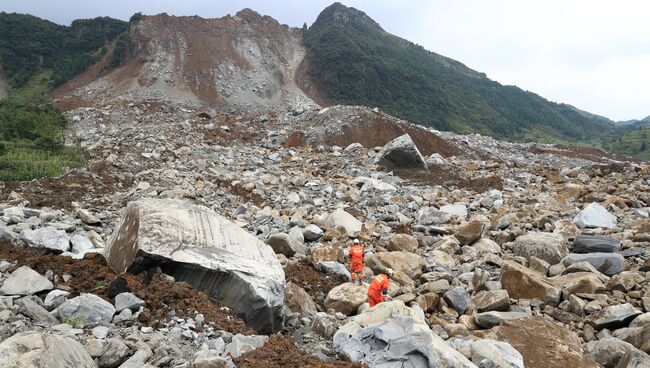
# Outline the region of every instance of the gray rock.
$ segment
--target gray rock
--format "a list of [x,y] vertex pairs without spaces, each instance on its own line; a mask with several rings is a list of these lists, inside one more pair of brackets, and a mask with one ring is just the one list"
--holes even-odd
[[320,239],[323,235],[323,230],[317,226],[312,224],[311,224],[304,228],[302,232],[304,237],[307,241],[314,241]]
[[505,310],[509,307],[510,301],[509,296],[507,290],[494,290],[490,291],[484,291],[479,293],[473,298],[473,302],[478,312],[501,311]]
[[331,289],[324,302],[325,308],[332,309],[345,315],[353,315],[361,305],[367,301],[367,288],[365,287],[350,283],[345,283]]
[[351,276],[350,273],[344,265],[336,261],[323,261],[325,262],[320,262],[316,265],[316,269],[317,269],[321,272],[328,274],[334,274],[343,276],[350,280]]
[[94,248],[92,241],[86,237],[78,234],[76,234],[71,237],[70,242],[72,246],[72,252],[77,253],[85,253]]
[[143,199],[128,205],[119,226],[114,232],[105,249],[105,256],[109,265],[119,272],[123,272],[130,267],[134,271],[139,271],[152,263],[157,264],[164,260],[163,271],[181,282],[185,282],[217,299],[234,310],[258,331],[266,333],[278,330],[282,324],[282,310],[285,282],[284,272],[272,248],[230,221],[204,206],[192,205],[175,200]]
[[443,297],[449,306],[455,309],[461,315],[473,304],[469,295],[463,287],[459,286],[451,289],[445,293]]
[[93,294],[81,294],[81,295],[67,301],[57,308],[57,312],[61,320],[65,322],[67,320],[76,320],[80,319],[84,322],[101,322],[110,323],[115,312],[115,308],[110,303],[99,297]]
[[362,226],[362,222],[357,219],[352,215],[344,210],[339,208],[332,212],[329,216],[328,222],[329,220],[335,227],[342,227],[346,230],[347,234],[355,234],[361,231]]
[[125,324],[129,324],[128,322],[132,322],[136,320],[137,318],[137,314],[134,314],[129,308],[123,310],[114,316],[111,323],[116,324],[118,324],[126,322]]
[[49,292],[46,296],[44,300],[44,305],[47,310],[52,310],[58,307],[66,301],[66,298],[70,293],[67,291],[56,289]]
[[444,224],[450,222],[452,216],[448,213],[444,212],[432,207],[426,207],[420,209],[417,214],[416,221],[418,224],[426,226],[427,225],[433,225]]
[[86,224],[93,225],[101,224],[101,220],[90,212],[89,210],[85,209],[78,209],[76,213],[77,217]]
[[33,321],[37,323],[48,325],[54,325],[60,322],[43,307],[40,300],[37,296],[27,296],[20,299],[16,300],[15,304],[17,305],[20,313],[28,317]]
[[120,312],[125,309],[129,309],[132,311],[137,311],[141,307],[145,305],[144,301],[133,294],[134,293],[127,292],[119,294],[115,297],[115,308],[116,312]]
[[511,345],[505,342],[487,339],[482,339],[472,343],[470,349],[472,362],[482,367],[486,366],[487,361],[491,364],[490,367],[501,368],[524,368],[524,363],[522,355]]
[[437,367],[476,368],[476,366],[430,330],[426,324],[409,317],[396,316],[377,324],[373,324],[359,329],[353,332],[341,329],[334,335],[333,342],[334,349],[347,360],[365,363],[372,367],[412,367],[416,368]]
[[272,234],[267,241],[267,244],[273,249],[275,253],[284,255],[289,258],[294,256],[296,253],[304,255],[308,253],[307,247],[293,237],[284,233]]
[[621,304],[609,306],[597,312],[593,313],[586,318],[585,322],[589,324],[597,330],[605,328],[612,329],[626,326],[627,323],[643,312],[638,310],[628,303],[624,304]]
[[500,325],[502,321],[514,320],[529,317],[531,316],[531,314],[522,312],[507,312],[491,311],[489,312],[479,313],[475,315],[475,321],[478,326],[485,329]]
[[650,367],[650,355],[637,350],[633,351],[628,351],[619,362],[616,368],[645,368]]
[[626,270],[628,266],[624,257],[615,253],[592,253],[584,254],[570,253],[568,256],[562,259],[562,263],[566,268],[573,264],[581,262],[586,262],[590,264],[600,272],[608,276],[612,276]]
[[45,227],[33,230],[23,230],[21,237],[29,246],[42,247],[63,252],[70,250],[70,239],[65,231],[59,230],[52,226]]
[[527,259],[534,256],[551,264],[555,264],[559,262],[569,253],[566,239],[560,234],[537,232],[533,232],[521,236],[516,239],[513,245],[513,249],[516,256],[521,256]]
[[0,343],[0,367],[65,368],[72,367],[79,368],[95,368],[96,366],[93,360],[80,343],[68,337],[58,336],[31,331],[18,333]]
[[580,228],[595,228],[599,227],[606,228],[615,228],[617,225],[617,218],[606,210],[604,207],[599,204],[594,202],[587,206],[574,217],[573,223]]
[[252,335],[248,336],[237,334],[232,337],[232,341],[227,345],[223,354],[224,356],[228,355],[232,357],[232,358],[236,358],[247,352],[254,350],[264,345],[268,339],[268,336],[258,336]]
[[152,355],[152,351],[148,344],[143,341],[137,341],[134,345],[136,352],[123,363],[121,364],[119,368],[145,368],[145,364]]
[[43,291],[53,289],[53,284],[49,280],[27,266],[21,266],[12,273],[4,282],[0,288],[0,294],[5,295],[31,295]]
[[574,245],[571,253],[611,253],[619,251],[621,248],[621,243],[617,240],[606,236],[598,235],[587,235],[583,234],[577,236],[574,241]]
[[322,337],[326,339],[331,339],[338,327],[338,321],[335,317],[331,316],[323,312],[319,312],[312,316],[312,321],[310,325],[310,329],[317,333]]
[[289,234],[293,239],[297,240],[302,243],[306,242],[305,241],[305,238],[302,229],[299,227],[295,226],[290,229]]
[[91,332],[94,337],[98,339],[105,339],[107,338],[110,331],[109,327],[103,326],[98,326],[94,328],[93,328]]
[[[100,368],[114,368],[120,366],[122,362],[126,360],[130,353],[130,348],[122,341],[116,338],[111,339],[107,340],[105,345],[103,345],[101,350],[97,353],[98,355],[91,354],[94,358],[98,358],[98,364]],[[88,345],[85,346],[88,348]]]
[[596,341],[592,341],[586,344],[586,348],[595,362],[606,368],[615,368],[619,362],[627,352],[637,350],[635,347],[630,344],[613,337],[606,337]]
[[415,169],[427,170],[427,165],[424,158],[411,138],[407,133],[394,139],[385,145],[375,158],[375,163],[380,166],[390,169],[394,168]]
[[440,211],[446,213],[450,214],[450,215],[458,217],[462,219],[466,218],[468,213],[467,208],[464,204],[453,204],[451,205],[444,205],[440,207]]

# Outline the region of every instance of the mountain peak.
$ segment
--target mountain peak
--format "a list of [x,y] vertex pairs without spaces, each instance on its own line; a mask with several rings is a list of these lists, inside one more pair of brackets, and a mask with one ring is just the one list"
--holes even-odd
[[360,23],[369,25],[379,30],[383,31],[380,25],[362,11],[355,8],[346,6],[338,1],[323,10],[319,15],[315,23],[330,23],[351,24]]

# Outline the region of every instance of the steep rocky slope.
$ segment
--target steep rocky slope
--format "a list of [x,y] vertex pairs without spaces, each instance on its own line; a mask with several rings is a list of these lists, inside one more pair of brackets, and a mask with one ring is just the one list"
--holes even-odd
[[302,43],[301,30],[282,25],[272,18],[260,15],[249,9],[244,9],[235,15],[216,19],[205,19],[198,17],[177,17],[164,14],[143,17],[132,20],[128,34],[122,37],[124,56],[117,68],[106,73],[105,67],[89,71],[58,91],[59,96],[75,97],[82,100],[129,95],[173,101],[219,105],[231,104],[239,106],[308,105],[312,102],[295,85],[295,75],[305,53]]

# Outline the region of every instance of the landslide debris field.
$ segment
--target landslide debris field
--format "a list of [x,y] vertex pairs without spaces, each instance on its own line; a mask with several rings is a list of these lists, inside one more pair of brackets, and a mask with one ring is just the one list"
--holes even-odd
[[[69,124],[66,141],[78,144],[88,162],[57,177],[0,184],[0,368],[13,366],[106,368],[305,367],[401,367],[514,368],[579,367],[635,368],[650,367],[650,164],[594,149],[532,143],[509,143],[478,134],[460,135],[416,126],[372,107],[335,105],[321,108],[295,85],[305,53],[300,32],[247,9],[232,16],[212,20],[161,15],[133,22],[132,49],[111,71],[104,68],[110,56],[53,93]],[[344,259],[345,249],[357,237],[366,248],[363,286],[352,285]],[[367,303],[367,283],[388,268],[395,270],[389,292],[392,299],[370,309]]]

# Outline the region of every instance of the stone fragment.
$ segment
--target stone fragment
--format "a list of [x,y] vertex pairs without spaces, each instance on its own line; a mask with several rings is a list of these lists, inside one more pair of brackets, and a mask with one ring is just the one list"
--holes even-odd
[[555,305],[559,303],[561,290],[552,284],[542,275],[515,262],[509,261],[505,261],[502,267],[500,278],[503,288],[507,290],[510,297],[517,299],[535,299],[540,300],[548,304]]
[[83,324],[90,322],[101,323],[99,322],[110,323],[115,313],[115,309],[112,304],[93,294],[82,294],[67,301],[57,308],[57,312],[61,321],[65,322],[74,320],[79,321]]
[[21,266],[13,272],[11,274],[4,282],[0,288],[0,295],[28,295],[35,294],[42,291],[51,290],[53,286],[52,282],[27,266]]
[[0,343],[0,367],[31,368],[66,368],[70,367],[81,368],[97,368],[94,362],[81,344],[71,338],[41,333],[34,331],[29,331],[16,334]]
[[591,235],[581,234],[575,238],[573,247],[571,251],[573,253],[611,253],[619,251],[621,248],[621,243],[617,240],[606,236],[598,235]]
[[606,228],[615,228],[617,225],[617,218],[606,210],[604,207],[597,203],[593,202],[587,206],[574,217],[573,223],[580,228],[595,228],[599,227]]

